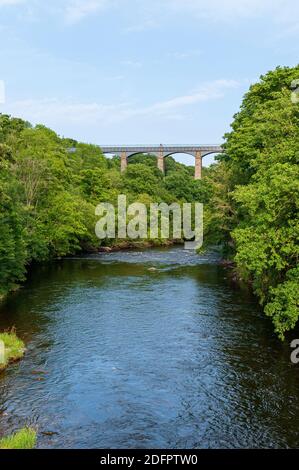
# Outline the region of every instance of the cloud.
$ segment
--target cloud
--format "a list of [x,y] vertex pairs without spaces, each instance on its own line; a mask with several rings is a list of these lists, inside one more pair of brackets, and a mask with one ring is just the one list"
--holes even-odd
[[0,0],[0,7],[5,6],[11,6],[16,5],[22,3],[23,3],[27,0]]
[[193,106],[199,103],[222,98],[228,89],[233,89],[239,86],[239,82],[232,80],[216,80],[201,87],[192,93],[157,102],[147,106],[136,106],[136,104],[126,102],[113,104],[89,103],[76,103],[69,101],[48,98],[41,100],[30,99],[7,103],[5,111],[13,115],[25,118],[33,123],[43,123],[54,128],[63,128],[68,124],[81,124],[85,126],[98,124],[107,124],[120,122],[139,117],[143,117],[153,119],[160,117],[164,119],[181,119],[182,115],[180,113],[184,108]]
[[256,16],[275,3],[275,0],[224,0],[226,1],[220,0],[166,0],[171,8],[178,11],[192,12],[200,17],[212,20],[223,20],[221,21],[232,20],[238,18],[249,18],[253,16]]
[[[290,34],[298,32],[299,10],[293,0],[189,0],[67,0],[53,0],[49,2],[43,2],[39,0],[0,0],[0,7],[25,4],[26,10],[30,9],[32,15],[36,15],[40,18],[47,18],[48,14],[59,20],[62,18],[68,25],[74,25],[88,17],[102,13],[109,9],[114,8],[117,16],[121,16],[123,22],[130,21],[122,30],[128,32],[141,32],[163,26],[174,18],[185,19],[189,17],[192,20],[197,19],[212,23],[227,23],[239,25],[242,20],[260,19],[265,21],[265,24],[274,23]],[[134,11],[133,19],[129,12]]]
[[55,128],[62,124],[73,123],[81,123],[86,125],[92,122],[96,122],[107,121],[115,116],[119,116],[130,105],[127,103],[111,105],[107,104],[101,104],[94,102],[87,103],[75,102],[68,100],[61,100],[57,98],[45,98],[43,99],[29,99],[7,102],[5,108],[5,112],[28,120],[34,124],[41,123]]
[[111,76],[103,77],[104,80],[111,81],[120,81],[125,79],[126,78],[125,75],[113,75],[115,76]]
[[[163,27],[176,18],[187,20],[197,20],[213,24],[235,25],[240,28],[241,22],[256,20],[264,21],[267,25],[271,24],[277,27],[281,36],[298,34],[299,10],[292,0],[191,0],[145,0],[59,0],[59,8],[62,16],[68,25],[76,24],[88,17],[102,13],[111,8],[115,8],[116,16],[121,16],[123,23],[128,16],[127,11],[134,10],[134,23],[130,17],[128,25],[123,27],[123,31],[127,33],[140,33]],[[31,0],[0,0],[0,4],[13,4],[33,1]],[[187,58],[182,55],[179,59]]]
[[216,80],[203,86],[198,90],[192,93],[167,100],[158,102],[146,107],[129,111],[128,112],[129,114],[134,116],[139,115],[153,115],[157,114],[159,115],[167,113],[170,111],[177,110],[184,107],[194,105],[198,103],[210,100],[219,99],[223,97],[225,93],[225,89],[229,89],[239,87],[239,82],[232,80],[227,80],[224,79],[220,80]]
[[134,60],[123,60],[122,62],[121,60],[121,65],[135,68],[139,68],[142,67],[142,62]]
[[[165,4],[174,12],[178,13],[182,12],[195,15],[199,18],[207,20],[211,22],[232,22],[244,19],[261,18],[268,22],[271,20],[280,23],[297,24],[299,19],[299,11],[293,0],[208,0],[164,0]],[[162,0],[156,0],[160,3]]]
[[211,19],[225,19],[235,17],[245,17],[252,16],[252,14],[256,15],[259,10],[264,8],[263,5],[270,2],[267,0],[262,1],[258,0],[224,0],[209,0],[208,2],[205,0],[167,0],[172,7],[179,10],[192,11],[198,14],[197,15]]
[[200,50],[191,50],[187,51],[179,52],[174,52],[168,55],[171,57],[175,59],[182,60],[195,57],[198,57],[202,55],[202,51]]
[[67,2],[65,10],[65,18],[67,23],[72,24],[77,23],[86,17],[93,14],[103,10],[107,8],[111,4],[111,0],[72,0]]
[[132,33],[136,33],[148,31],[155,29],[159,27],[159,23],[157,20],[153,19],[146,19],[144,22],[138,21],[134,24],[130,26],[125,28],[125,32]]

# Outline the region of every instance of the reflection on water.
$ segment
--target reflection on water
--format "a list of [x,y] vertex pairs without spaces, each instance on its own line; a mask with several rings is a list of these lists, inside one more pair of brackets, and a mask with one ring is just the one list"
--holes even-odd
[[25,288],[10,296],[0,311],[0,329],[16,326],[18,333],[27,343],[27,355],[21,363],[10,367],[0,378],[0,433],[10,432],[26,424],[38,425],[39,432],[39,447],[86,448],[159,448],[299,447],[299,382],[297,370],[290,362],[288,345],[283,345],[273,336],[271,324],[262,315],[254,300],[248,293],[233,289],[226,278],[226,271],[219,266],[215,255],[199,256],[179,248],[172,249],[104,254],[68,259],[33,269]]

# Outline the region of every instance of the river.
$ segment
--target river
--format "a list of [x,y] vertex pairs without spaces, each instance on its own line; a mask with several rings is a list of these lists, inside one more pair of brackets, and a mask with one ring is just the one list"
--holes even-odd
[[26,342],[27,352],[22,361],[9,367],[0,377],[0,434],[7,434],[28,424],[38,427],[38,448],[275,448],[299,447],[299,370],[290,363],[290,345],[280,343],[275,336],[270,321],[264,317],[254,298],[247,292],[233,287],[224,268],[220,266],[216,254],[199,255],[177,248],[80,256],[33,268],[24,287],[10,296],[0,309],[0,330],[16,326],[18,335]]

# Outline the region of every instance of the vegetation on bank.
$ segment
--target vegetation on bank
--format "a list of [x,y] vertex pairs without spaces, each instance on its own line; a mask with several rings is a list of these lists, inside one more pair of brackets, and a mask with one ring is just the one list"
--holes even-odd
[[[61,138],[53,131],[41,125],[33,126],[23,120],[0,114],[0,296],[13,289],[25,279],[28,266],[33,262],[39,262],[76,253],[81,250],[88,251],[97,250],[101,244],[95,235],[95,207],[101,202],[109,202],[117,206],[118,194],[126,194],[128,203],[141,202],[148,204],[152,202],[189,202],[202,199],[202,185],[193,179],[194,169],[175,162],[172,158],[168,158],[166,164],[166,177],[157,169],[156,158],[140,155],[131,158],[126,174],[120,174],[120,159],[116,157],[112,159],[105,158],[98,146],[79,143],[73,140]],[[118,245],[120,240],[105,240],[102,245]],[[76,152],[69,152],[70,148],[76,148]]]
[[[166,159],[166,177],[156,168],[156,157],[138,155],[132,158],[126,172],[121,175],[119,158],[106,159],[98,147],[59,137],[55,132],[41,125],[32,127],[28,122],[0,114],[0,297],[25,279],[26,270],[32,261],[43,261],[84,250],[97,250],[100,244],[94,235],[96,205],[101,202],[110,202],[116,206],[118,194],[126,194],[129,203],[137,201],[149,204],[153,202],[202,202],[205,206],[205,245],[216,244],[223,246],[224,256],[234,261],[240,277],[251,285],[266,314],[272,319],[276,333],[283,339],[286,332],[294,328],[299,318],[298,294],[299,290],[299,220],[298,215],[299,191],[299,105],[291,101],[291,82],[299,78],[299,66],[292,68],[278,68],[262,77],[258,83],[252,86],[245,96],[239,112],[235,115],[231,131],[225,137],[225,154],[219,157],[218,163],[205,170],[201,181],[194,181],[194,168],[177,163],[171,158]],[[103,244],[107,246],[119,244],[119,240],[106,240]],[[69,148],[76,148],[76,152],[69,153]]]
[[0,339],[4,344],[4,362],[2,362],[2,357],[0,363],[0,371],[6,368],[9,363],[17,361],[23,357],[25,352],[25,348],[24,344],[22,340],[18,338],[14,330],[8,332],[0,333]]
[[291,101],[291,82],[299,78],[299,66],[292,68],[278,68],[261,77],[258,83],[251,86],[249,91],[245,96],[239,112],[235,115],[231,132],[226,135],[225,154],[219,158],[219,163],[211,168],[208,178],[212,194],[206,213],[206,242],[224,243],[226,255],[235,261],[239,276],[250,284],[264,309],[266,315],[272,319],[276,332],[282,340],[288,330],[292,330],[298,322],[299,310],[299,214],[299,105]]
[[26,427],[11,436],[0,439],[0,450],[7,449],[33,449],[36,445],[37,438],[37,434],[35,430],[31,428]]

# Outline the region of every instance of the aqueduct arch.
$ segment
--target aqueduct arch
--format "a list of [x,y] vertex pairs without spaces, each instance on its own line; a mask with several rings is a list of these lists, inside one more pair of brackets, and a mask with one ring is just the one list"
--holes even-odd
[[112,154],[119,155],[121,159],[121,171],[125,172],[128,164],[128,158],[129,158],[137,154],[148,154],[155,155],[157,159],[157,167],[165,174],[165,158],[175,154],[182,153],[192,155],[195,159],[195,179],[201,179],[202,175],[202,159],[209,154],[224,152],[220,145],[198,145],[190,146],[184,145],[166,146],[161,145],[157,146],[100,146],[101,149],[104,154]]

